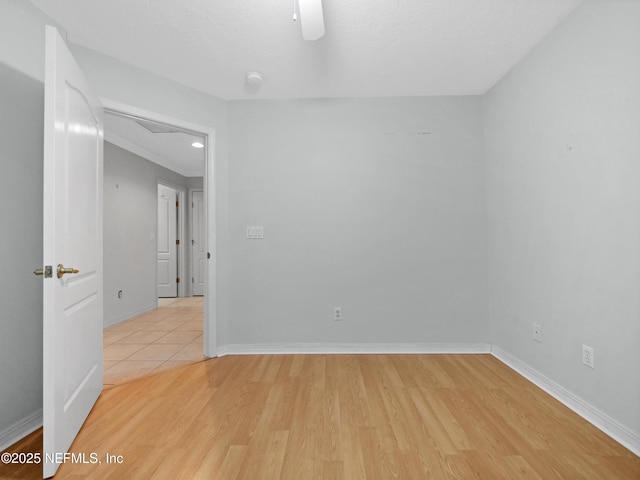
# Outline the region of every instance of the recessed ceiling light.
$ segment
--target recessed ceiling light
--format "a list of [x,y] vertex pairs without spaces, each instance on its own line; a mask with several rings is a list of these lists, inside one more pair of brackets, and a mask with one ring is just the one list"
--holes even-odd
[[196,142],[192,143],[192,145],[194,148],[203,148],[204,146],[204,144],[200,142]]

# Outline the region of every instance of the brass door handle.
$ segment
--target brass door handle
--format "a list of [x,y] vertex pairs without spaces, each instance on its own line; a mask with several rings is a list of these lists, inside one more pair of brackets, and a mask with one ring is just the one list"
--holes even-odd
[[74,274],[79,273],[79,270],[72,268],[66,268],[61,264],[59,264],[57,270],[57,276],[58,278],[62,278],[64,274]]

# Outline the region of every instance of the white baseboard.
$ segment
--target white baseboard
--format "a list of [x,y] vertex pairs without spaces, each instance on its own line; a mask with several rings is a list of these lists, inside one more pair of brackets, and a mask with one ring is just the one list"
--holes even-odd
[[273,354],[464,354],[486,354],[491,353],[491,345],[487,343],[365,343],[332,343],[328,344],[312,343],[288,343],[284,344],[235,344],[219,346],[217,350],[217,356],[234,355]]
[[22,439],[42,426],[43,413],[41,408],[39,410],[25,418],[17,422],[0,432],[0,451],[3,451],[18,441]]
[[103,328],[107,328],[137,316],[148,312],[157,309],[157,303],[155,303],[150,305],[136,309],[130,312],[125,313],[113,318],[107,319],[104,320]]
[[640,456],[640,436],[625,427],[544,375],[507,352],[494,345],[492,345],[492,355],[533,383],[619,443],[631,451],[636,455]]

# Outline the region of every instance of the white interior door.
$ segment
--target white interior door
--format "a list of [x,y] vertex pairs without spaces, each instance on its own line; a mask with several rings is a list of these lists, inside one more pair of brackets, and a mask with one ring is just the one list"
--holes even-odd
[[192,294],[200,296],[204,294],[205,289],[206,267],[206,252],[205,231],[204,200],[203,191],[192,191],[192,213],[191,218],[192,242]]
[[178,278],[177,251],[177,191],[169,186],[158,184],[158,223],[157,246],[157,297],[177,297]]
[[[103,111],[99,101],[91,92],[83,74],[56,30],[47,26],[46,34],[44,164],[44,220],[43,225],[44,265],[53,267],[53,275],[43,279],[43,418],[44,478],[52,477],[58,467],[55,454],[66,453],[102,390],[103,378],[102,351],[103,308],[102,227],[103,149]],[[56,275],[59,264],[78,271]]]

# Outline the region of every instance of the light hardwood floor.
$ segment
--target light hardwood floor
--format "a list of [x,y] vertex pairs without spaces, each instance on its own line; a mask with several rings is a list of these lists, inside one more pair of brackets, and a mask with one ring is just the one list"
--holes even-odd
[[[262,356],[226,356],[175,369],[105,390],[70,450],[76,453],[98,453],[102,465],[63,464],[55,479],[314,479],[502,479],[639,480],[640,459],[490,355],[266,355]],[[37,434],[14,448],[31,451],[42,441]],[[40,478],[37,470],[27,469],[5,478]],[[123,456],[123,464],[105,464],[106,453]]]
[[105,387],[123,383],[154,373],[204,360],[203,349],[203,319],[204,297],[199,297],[158,299],[159,308],[105,329],[103,337],[104,381]]

